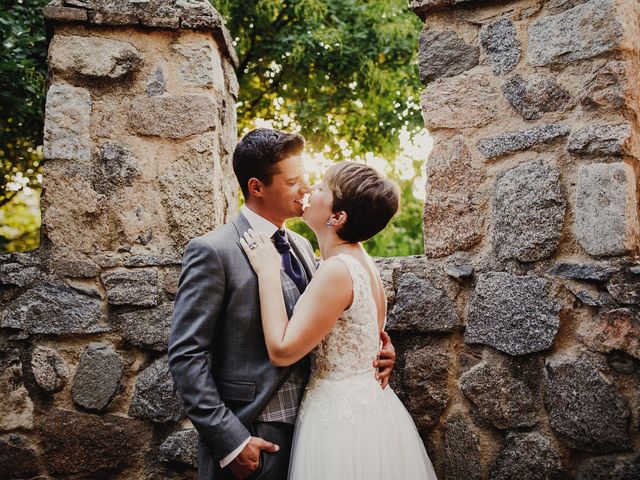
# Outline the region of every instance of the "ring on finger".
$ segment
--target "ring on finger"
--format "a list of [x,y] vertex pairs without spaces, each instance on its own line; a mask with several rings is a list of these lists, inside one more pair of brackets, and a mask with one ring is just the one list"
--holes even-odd
[[252,243],[247,246],[252,250],[253,250],[257,247],[257,243],[255,242]]

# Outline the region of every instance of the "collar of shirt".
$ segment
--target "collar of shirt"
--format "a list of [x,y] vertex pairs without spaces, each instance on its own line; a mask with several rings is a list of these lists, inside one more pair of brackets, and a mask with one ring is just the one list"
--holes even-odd
[[254,212],[245,205],[241,206],[241,212],[245,217],[249,223],[252,229],[271,238],[278,229],[278,227],[268,220],[258,214]]

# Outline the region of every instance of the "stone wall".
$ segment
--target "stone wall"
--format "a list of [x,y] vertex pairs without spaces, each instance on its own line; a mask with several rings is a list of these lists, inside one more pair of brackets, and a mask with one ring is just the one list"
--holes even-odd
[[238,60],[221,18],[206,0],[57,0],[44,9],[50,36],[49,59],[50,74],[46,104],[44,148],[43,233],[41,249],[25,254],[0,256],[0,478],[195,478],[195,432],[189,429],[167,368],[166,347],[182,252],[188,239],[217,227],[236,211],[237,194],[229,160],[236,142],[235,105],[238,87],[234,69]]
[[638,207],[639,157],[638,113],[640,6],[636,0],[556,0],[542,1],[416,0],[410,4],[426,23],[419,37],[419,73],[423,82],[422,107],[425,124],[435,141],[427,163],[427,198],[424,211],[425,256],[379,260],[390,299],[389,327],[399,352],[399,366],[392,382],[412,413],[440,477],[449,480],[502,479],[640,479],[640,285]]

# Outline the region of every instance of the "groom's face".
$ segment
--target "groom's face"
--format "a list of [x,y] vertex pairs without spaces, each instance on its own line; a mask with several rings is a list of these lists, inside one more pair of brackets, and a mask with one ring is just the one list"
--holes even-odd
[[287,157],[276,164],[276,170],[269,186],[263,186],[263,197],[265,204],[273,214],[285,220],[289,218],[300,216],[302,213],[302,208],[303,196],[310,191],[310,189],[304,178],[304,166],[302,158],[298,155]]

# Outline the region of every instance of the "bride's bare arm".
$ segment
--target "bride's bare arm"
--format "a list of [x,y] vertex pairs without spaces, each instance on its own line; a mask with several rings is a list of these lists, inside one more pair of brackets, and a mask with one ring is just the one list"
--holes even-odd
[[[241,243],[258,277],[262,322],[267,349],[272,363],[279,366],[291,365],[305,356],[328,334],[340,315],[352,302],[352,281],[346,265],[338,259],[329,259],[322,264],[307,287],[303,297],[299,300],[292,318],[288,321],[282,290],[280,275],[280,266],[281,258],[269,240],[254,233],[246,235]],[[253,249],[248,246],[253,243],[257,244]]]

